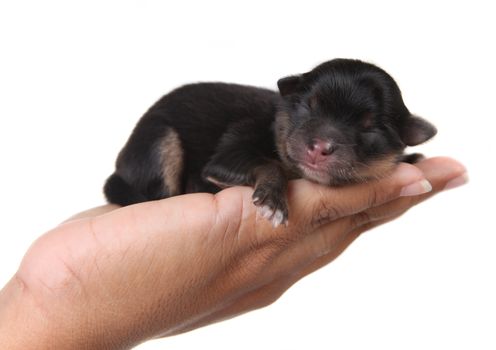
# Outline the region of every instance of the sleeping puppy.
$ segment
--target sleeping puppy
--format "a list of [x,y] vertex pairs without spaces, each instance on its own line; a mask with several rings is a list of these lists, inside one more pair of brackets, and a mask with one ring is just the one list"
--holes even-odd
[[436,134],[436,128],[423,119],[412,115],[404,104],[399,88],[391,76],[377,66],[357,60],[336,59],[324,63],[304,74],[289,76],[278,81],[279,92],[248,86],[220,83],[200,83],[183,86],[164,96],[149,109],[138,123],[117,159],[115,171],[108,179],[103,190],[109,202],[121,205],[126,205],[194,192],[216,192],[223,188],[238,185],[254,186],[253,201],[263,216],[277,226],[288,221],[288,208],[286,196],[288,179],[303,178],[325,185],[338,186],[383,178],[401,161],[414,162],[421,158],[419,154],[404,155],[404,148],[425,142]]

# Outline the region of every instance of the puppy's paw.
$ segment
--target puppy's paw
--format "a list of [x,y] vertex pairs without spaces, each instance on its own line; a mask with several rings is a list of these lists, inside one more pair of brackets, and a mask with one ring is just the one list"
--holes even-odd
[[266,205],[263,206],[258,208],[258,210],[261,216],[265,218],[271,222],[273,227],[275,228],[282,224],[283,222],[286,226],[287,224],[287,214],[285,218],[285,215],[281,209],[274,209]]
[[264,185],[256,187],[252,197],[253,199],[253,203],[258,207],[258,211],[260,215],[268,220],[272,223],[273,227],[277,227],[282,224],[287,225],[288,221],[288,207],[286,197],[284,192]]

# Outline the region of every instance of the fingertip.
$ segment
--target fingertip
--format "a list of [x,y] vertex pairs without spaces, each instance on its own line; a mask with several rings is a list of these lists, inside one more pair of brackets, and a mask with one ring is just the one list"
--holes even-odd
[[469,177],[466,171],[460,175],[447,182],[443,189],[444,190],[454,189],[455,188],[464,185],[469,182]]
[[415,165],[422,171],[424,175],[432,184],[435,192],[458,187],[468,182],[468,178],[467,167],[459,161],[450,157],[443,156],[439,156],[426,159]]
[[427,167],[433,167],[442,168],[458,176],[468,172],[466,166],[459,161],[453,158],[445,156],[436,156],[438,157],[427,158],[416,164],[420,168]]

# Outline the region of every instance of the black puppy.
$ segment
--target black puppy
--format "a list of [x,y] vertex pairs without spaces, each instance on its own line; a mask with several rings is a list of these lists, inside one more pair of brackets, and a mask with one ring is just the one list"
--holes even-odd
[[253,202],[274,226],[288,222],[288,212],[286,196],[287,181],[292,178],[302,177],[322,184],[336,186],[385,177],[399,161],[415,162],[421,155],[403,155],[404,147],[418,145],[434,136],[437,130],[428,122],[411,114],[404,104],[398,86],[390,75],[374,65],[357,60],[336,59],[322,64],[307,73],[286,77],[278,81],[279,93],[261,88],[223,83],[202,83],[183,86],[164,96],[148,110],[136,126],[127,143],[118,156],[116,170],[107,181],[104,190],[109,202],[124,205],[194,192],[216,192],[225,187],[237,185],[249,185],[254,187]]

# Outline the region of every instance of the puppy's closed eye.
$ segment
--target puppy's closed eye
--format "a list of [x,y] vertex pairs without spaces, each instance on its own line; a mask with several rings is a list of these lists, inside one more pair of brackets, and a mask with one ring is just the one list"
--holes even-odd
[[309,99],[308,104],[311,109],[313,109],[317,108],[318,103],[318,99],[316,95],[314,95]]

